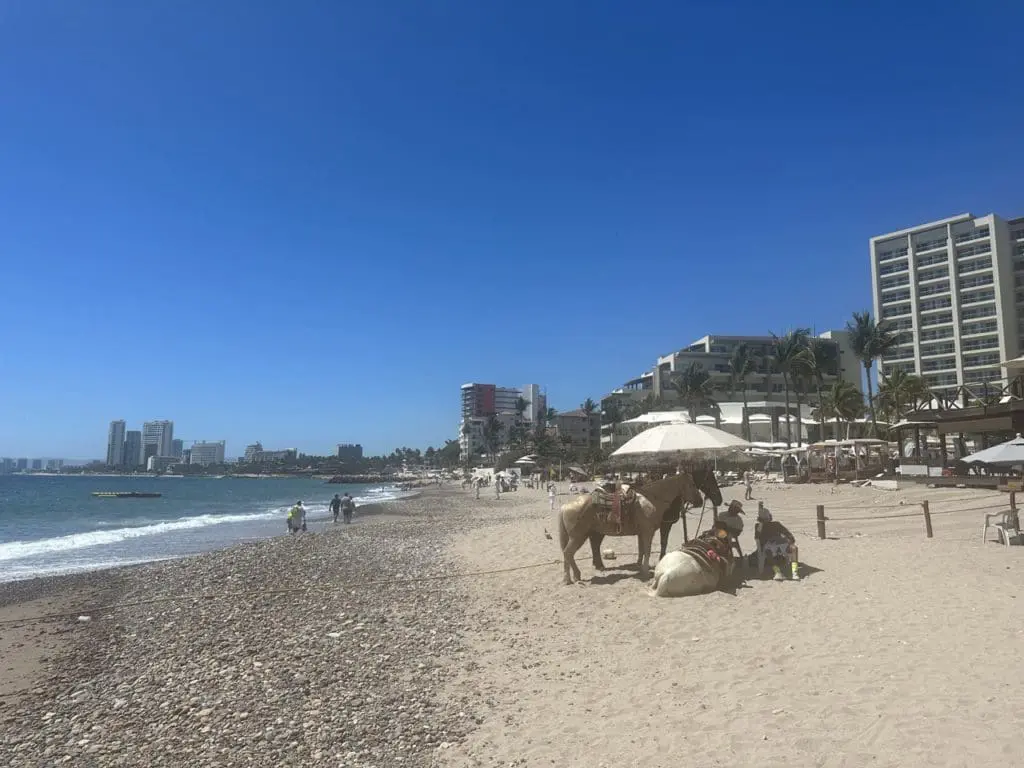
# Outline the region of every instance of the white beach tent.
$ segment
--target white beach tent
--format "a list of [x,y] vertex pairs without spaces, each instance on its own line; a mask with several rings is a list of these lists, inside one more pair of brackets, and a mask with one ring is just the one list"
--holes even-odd
[[982,463],[995,465],[1008,466],[1024,465],[1024,438],[1018,433],[1014,439],[972,454],[963,458],[964,463]]

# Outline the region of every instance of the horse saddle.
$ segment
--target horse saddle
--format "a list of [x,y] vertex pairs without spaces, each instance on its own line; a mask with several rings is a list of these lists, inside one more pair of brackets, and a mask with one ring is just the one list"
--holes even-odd
[[714,528],[700,535],[689,543],[683,545],[682,550],[697,559],[706,570],[719,570],[723,576],[731,570],[733,560],[731,538],[725,528]]
[[[616,506],[616,495],[614,491],[610,492],[602,488],[595,488],[591,493],[592,502],[597,506],[603,508],[611,509]],[[635,491],[624,485],[618,504],[623,507],[633,506],[637,499],[637,495]]]

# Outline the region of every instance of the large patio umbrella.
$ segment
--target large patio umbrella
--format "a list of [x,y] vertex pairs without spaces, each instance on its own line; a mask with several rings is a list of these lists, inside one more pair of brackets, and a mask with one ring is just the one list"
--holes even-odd
[[618,465],[665,465],[670,463],[712,459],[728,456],[740,457],[742,449],[751,447],[750,443],[725,431],[711,427],[687,422],[674,422],[653,427],[626,442],[611,455],[610,460]]
[[993,465],[1005,466],[1024,465],[1024,439],[1019,432],[1014,439],[967,456],[961,460],[967,463],[983,463]]

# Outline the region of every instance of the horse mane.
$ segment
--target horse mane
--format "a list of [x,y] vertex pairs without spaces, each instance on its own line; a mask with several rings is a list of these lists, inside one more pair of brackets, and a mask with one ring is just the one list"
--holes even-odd
[[[660,480],[645,483],[642,487],[636,489],[636,493],[643,496],[660,509],[667,509],[684,491],[687,483],[696,491],[696,486],[691,476],[684,474],[682,475],[671,475]],[[687,502],[691,499],[682,499]]]
[[712,502],[712,506],[720,506],[723,502],[723,497],[713,470],[709,466],[704,468],[693,470],[692,475],[696,487]]

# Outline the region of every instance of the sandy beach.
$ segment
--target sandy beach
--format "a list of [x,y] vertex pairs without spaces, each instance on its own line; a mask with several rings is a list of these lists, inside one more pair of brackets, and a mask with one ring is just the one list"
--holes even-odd
[[[475,578],[469,581],[472,656],[480,666],[460,679],[454,690],[477,690],[490,704],[490,716],[439,763],[445,766],[709,766],[724,765],[863,766],[1007,765],[1024,763],[1024,748],[1018,735],[1024,698],[1020,684],[1024,548],[981,544],[983,510],[1006,507],[1006,494],[914,486],[899,492],[824,486],[759,486],[754,493],[798,536],[805,577],[799,583],[752,579],[736,592],[672,599],[651,598],[630,569],[594,574],[585,546],[578,557],[586,584],[562,587],[558,565]],[[461,537],[455,548],[466,569],[481,570],[540,560],[558,548],[542,534],[553,529],[546,501],[528,490],[518,499],[490,503],[505,521],[485,533]],[[619,566],[634,562],[635,539],[605,539],[605,546],[620,551]],[[815,505],[826,505],[829,540],[816,539]],[[918,502],[929,499],[935,536],[927,540]],[[746,553],[753,547],[753,514],[741,541]],[[724,488],[725,499],[742,498],[742,487]],[[682,541],[680,527],[673,528],[672,549]]]
[[[0,723],[0,764],[15,766],[467,766],[1004,765],[1024,762],[1024,749],[1016,735],[1024,696],[1015,680],[1023,625],[1018,596],[1024,548],[981,543],[982,512],[1006,507],[1005,494],[914,486],[901,490],[757,485],[742,545],[749,552],[758,498],[799,537],[805,577],[798,583],[750,579],[734,592],[673,599],[652,599],[633,569],[635,539],[605,539],[618,555],[605,574],[594,574],[587,551],[578,555],[585,583],[563,587],[554,525],[544,493],[525,489],[500,497],[451,489],[427,492],[349,527],[320,524],[310,534],[247,544],[186,559],[80,576],[9,584],[0,589]],[[816,539],[816,504],[825,504],[829,539]],[[933,515],[934,539],[926,538],[920,503],[927,498]],[[34,623],[22,619],[67,611],[70,617]],[[724,488],[725,499],[742,498],[741,486]],[[77,622],[77,612],[89,608],[90,622]],[[682,541],[676,525],[670,547]]]

